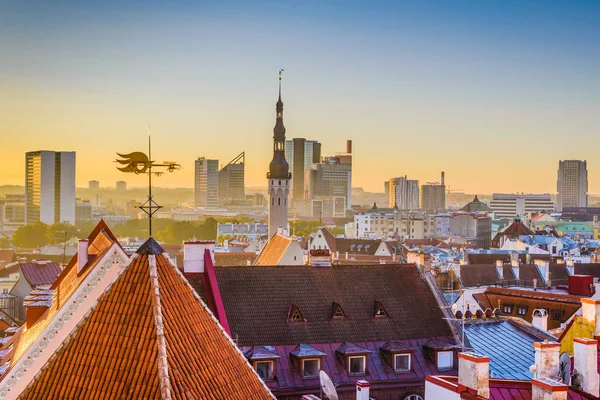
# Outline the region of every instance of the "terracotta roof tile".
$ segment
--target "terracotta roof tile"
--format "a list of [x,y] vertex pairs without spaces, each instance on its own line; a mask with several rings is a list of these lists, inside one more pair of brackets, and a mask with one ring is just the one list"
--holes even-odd
[[277,265],[280,260],[287,249],[291,243],[292,239],[284,236],[280,234],[276,234],[269,240],[265,246],[256,260],[254,265],[267,266]]
[[[97,304],[79,325],[63,347],[59,349],[21,395],[21,399],[74,399],[78,398],[103,399],[125,398],[138,399],[158,399],[165,398],[182,399],[272,399],[271,394],[180,273],[163,254],[152,255],[159,247],[152,242],[145,247],[150,254],[135,254],[131,262],[106,292],[100,298]],[[163,368],[158,367],[164,362]]]

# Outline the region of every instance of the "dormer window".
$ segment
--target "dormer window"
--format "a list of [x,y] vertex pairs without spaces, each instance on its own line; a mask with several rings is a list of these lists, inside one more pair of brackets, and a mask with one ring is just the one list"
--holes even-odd
[[272,361],[259,361],[254,363],[255,364],[255,368],[260,378],[264,380],[265,381],[274,379],[273,378],[273,366],[274,362]]
[[395,372],[407,372],[411,371],[411,354],[407,353],[405,354],[395,354],[394,357],[394,368]]
[[314,359],[302,359],[302,378],[315,378],[319,376],[320,366],[320,361],[319,357]]
[[375,300],[374,314],[374,318],[386,318],[389,316],[388,315],[383,306],[380,302],[376,301]]
[[454,365],[454,352],[452,351],[438,351],[437,354],[437,366],[438,370],[443,370],[452,369]]
[[292,304],[289,309],[288,314],[288,322],[304,322],[307,321],[303,318],[302,314],[299,309],[296,305]]
[[348,361],[348,372],[351,374],[365,374],[366,356],[350,356]]
[[346,316],[343,310],[339,304],[333,301],[332,306],[332,315],[331,319],[334,320],[343,320]]

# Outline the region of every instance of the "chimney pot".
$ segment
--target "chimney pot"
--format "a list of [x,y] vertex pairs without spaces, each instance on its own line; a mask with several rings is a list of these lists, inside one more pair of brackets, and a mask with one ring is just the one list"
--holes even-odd
[[531,380],[532,386],[532,400],[566,400],[568,392],[568,386],[564,384],[551,379],[545,378],[535,378]]
[[85,239],[80,239],[82,240],[78,240],[78,251],[77,255],[78,259],[77,258],[78,270],[78,274],[81,273],[81,272],[86,265],[88,261],[89,257],[88,256],[88,250],[89,240]]
[[537,367],[537,378],[541,378],[556,379],[559,375],[559,361],[560,343],[554,342],[534,342],[535,358],[535,364]]
[[370,398],[369,394],[370,390],[370,386],[371,386],[369,382],[365,380],[359,380],[357,381],[356,382],[356,400],[369,400]]
[[582,306],[582,316],[585,321],[591,324],[594,328],[594,337],[600,336],[600,300],[591,299],[587,298],[582,298],[580,299]]
[[184,242],[184,259],[183,263],[184,269],[184,273],[204,273],[205,269],[205,250],[209,250],[214,265],[214,255],[215,241],[192,241],[190,242]]
[[598,340],[583,338],[574,338],[574,371],[579,373],[581,381],[581,390],[596,397],[600,395],[599,390],[600,376],[598,373],[598,353],[597,349],[598,345]]
[[489,400],[490,395],[489,386],[489,367],[490,357],[481,355],[471,352],[458,353],[459,369],[459,376],[458,380],[459,386],[463,386],[476,392],[477,395]]
[[532,324],[536,327],[544,331],[547,331],[548,318],[548,314],[546,310],[544,309],[535,309],[533,312]]

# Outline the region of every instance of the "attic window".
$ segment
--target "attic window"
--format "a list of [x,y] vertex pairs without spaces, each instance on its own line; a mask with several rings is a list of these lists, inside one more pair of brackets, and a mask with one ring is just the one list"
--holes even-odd
[[332,307],[332,315],[331,319],[334,320],[340,320],[345,318],[346,316],[343,310],[339,304],[335,302],[333,302]]
[[374,314],[374,318],[386,318],[389,316],[388,315],[383,306],[380,302],[376,301],[375,300]]
[[299,309],[296,305],[292,304],[289,309],[288,316],[288,322],[298,322],[305,321]]
[[260,378],[266,381],[269,380],[273,380],[273,361],[261,361],[255,363],[255,368]]

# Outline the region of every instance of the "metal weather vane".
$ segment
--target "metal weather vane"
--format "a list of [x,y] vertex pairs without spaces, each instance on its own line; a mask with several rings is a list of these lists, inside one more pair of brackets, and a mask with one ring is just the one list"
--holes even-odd
[[153,200],[152,191],[152,176],[160,177],[165,171],[157,171],[153,172],[151,168],[165,168],[169,173],[178,170],[182,167],[174,161],[166,161],[162,163],[156,163],[151,158],[151,130],[148,126],[148,155],[141,152],[134,152],[126,154],[116,153],[121,158],[114,161],[124,166],[116,168],[124,173],[144,174],[148,174],[148,193],[147,200],[139,208],[143,210],[148,216],[149,224],[149,236],[152,237],[152,217],[162,207]]

